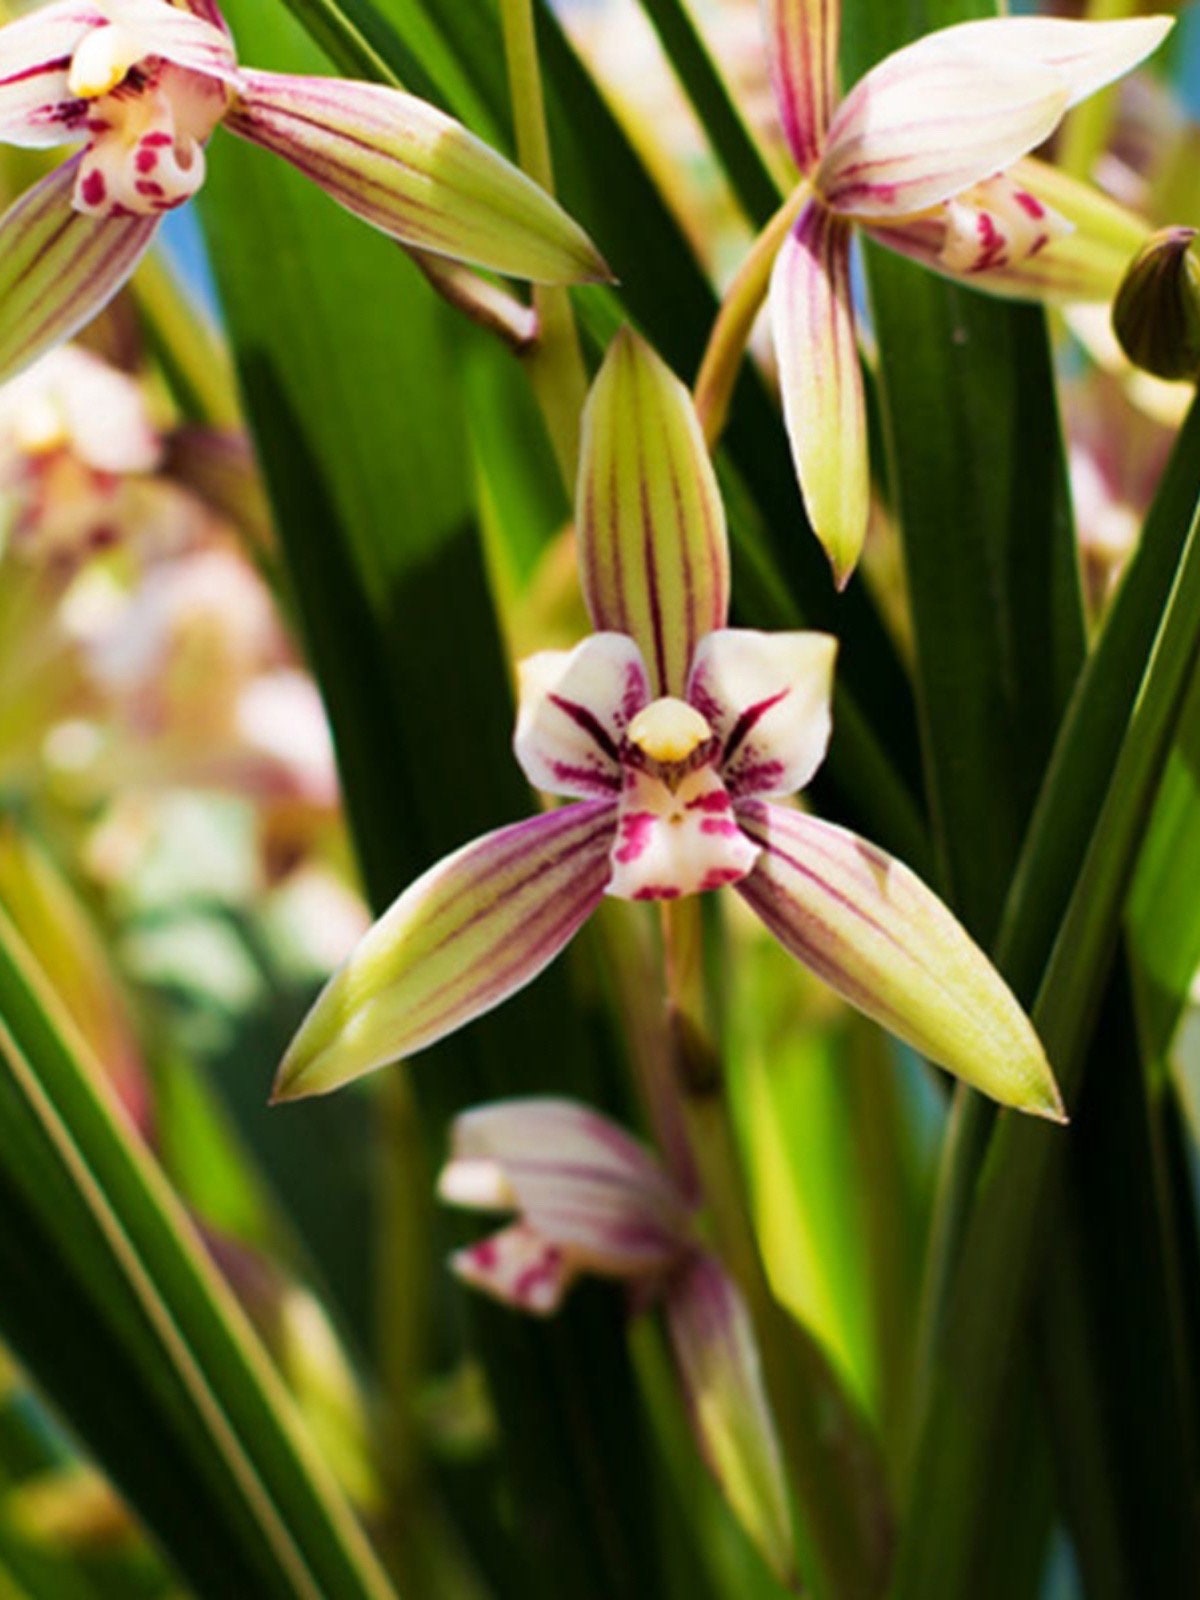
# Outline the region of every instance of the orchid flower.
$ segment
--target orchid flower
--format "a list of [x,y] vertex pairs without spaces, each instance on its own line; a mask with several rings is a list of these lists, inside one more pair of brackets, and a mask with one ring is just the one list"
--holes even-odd
[[[1056,174],[1048,194],[1041,164],[1023,159],[1052,133],[1067,110],[1141,61],[1156,48],[1172,24],[1166,16],[1101,23],[1009,16],[954,25],[922,38],[876,64],[838,104],[836,77],[840,0],[764,0],[768,52],[780,118],[802,177],[797,216],[776,257],[769,291],[788,437],[808,514],[841,586],[849,579],[861,549],[870,509],[867,434],[850,277],[850,246],[855,227],[892,250],[991,293],[1040,300],[1109,298],[1115,287],[1107,251],[1090,252],[1086,229],[1098,217],[1088,188]],[[1077,216],[1082,237],[1069,240]]]
[[0,377],[14,371],[77,331],[109,301],[135,269],[163,214],[187,200],[204,182],[206,145],[218,124],[290,161],[356,215],[413,250],[538,282],[561,283],[607,277],[607,270],[586,236],[535,183],[453,120],[417,98],[387,87],[328,78],[284,75],[241,68],[214,0],[55,0],[0,30],[0,142],[36,148],[76,142],[84,148],[19,200],[0,221]]
[[452,1265],[459,1278],[504,1304],[541,1317],[556,1312],[573,1282],[586,1273],[625,1284],[635,1311],[659,1301],[693,1427],[703,1457],[740,1521],[785,1582],[795,1578],[795,1557],[788,1494],[778,1441],[765,1392],[751,1321],[739,1291],[718,1260],[700,1246],[690,1205],[660,1164],[643,1146],[606,1118],[572,1101],[535,1098],[490,1104],[455,1119],[450,1158],[439,1179],[441,1198],[469,1209],[518,1213],[516,1221],[453,1256]]
[[1059,1118],[1062,1104],[1040,1045],[1015,998],[943,904],[904,865],[845,830],[777,802],[807,785],[825,755],[836,641],[818,632],[771,634],[726,627],[729,562],[722,502],[689,395],[657,357],[633,335],[622,334],[609,352],[585,410],[577,518],[584,594],[597,632],[572,650],[537,654],[523,665],[515,754],[534,787],[577,802],[484,836],[431,869],[398,898],[324,990],[285,1057],[275,1089],[279,1100],[328,1091],[374,1068],[432,1044],[526,985],[558,954],[607,894],[630,900],[664,900],[732,885],[783,945],[848,1000],[925,1054],[1004,1103]]

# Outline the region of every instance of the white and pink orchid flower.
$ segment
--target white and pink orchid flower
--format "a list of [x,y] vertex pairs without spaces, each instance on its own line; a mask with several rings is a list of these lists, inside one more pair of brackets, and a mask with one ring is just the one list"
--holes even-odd
[[1051,134],[1067,110],[1136,65],[1157,47],[1173,23],[1169,16],[1091,23],[1051,18],[1003,17],[954,25],[920,39],[878,63],[837,103],[836,76],[840,0],[763,0],[771,72],[784,131],[802,176],[798,215],[776,258],[769,292],[788,436],[808,515],[842,586],[854,570],[867,528],[870,490],[865,412],[850,275],[851,239],[856,227],[889,248],[990,293],[1031,299],[1108,300],[1116,288],[1110,244],[1111,207],[1096,206],[1089,186],[1075,183],[1025,158]]
[[726,627],[729,594],[726,528],[717,482],[688,392],[644,343],[623,333],[609,351],[586,408],[577,519],[584,592],[597,633],[573,650],[538,655],[525,665],[515,745],[517,757],[534,786],[577,802],[489,834],[436,865],[401,895],[325,988],[286,1055],[274,1090],[279,1100],[323,1092],[436,1042],[527,984],[558,954],[607,894],[634,900],[661,900],[731,885],[786,947],[848,1000],[932,1059],[1003,1102],[1056,1119],[1063,1111],[1045,1055],[1025,1015],[998,975],[943,904],[904,865],[846,831],[778,802],[807,784],[824,756],[830,733],[834,640],[816,633],[767,634]]
[[516,1221],[455,1254],[452,1267],[464,1281],[506,1305],[539,1316],[553,1315],[578,1277],[592,1275],[625,1284],[633,1311],[660,1304],[690,1418],[703,1457],[734,1512],[782,1579],[795,1579],[795,1553],[788,1490],[750,1318],[739,1291],[716,1257],[701,1247],[691,1207],[654,1155],[613,1122],[574,1101],[535,1097],[495,1103],[461,1114],[453,1124],[451,1154],[438,1183],[442,1200],[474,1210],[516,1213]]
[[17,202],[0,221],[0,376],[14,372],[85,325],[124,284],[149,244],[162,214],[186,201],[204,181],[206,144],[218,124],[290,161],[353,213],[411,249],[535,282],[561,283],[608,277],[607,270],[590,241],[548,194],[459,124],[419,99],[388,87],[329,78],[283,75],[239,67],[229,33],[213,0],[54,0],[0,30],[0,142],[36,148],[80,142],[82,149]]

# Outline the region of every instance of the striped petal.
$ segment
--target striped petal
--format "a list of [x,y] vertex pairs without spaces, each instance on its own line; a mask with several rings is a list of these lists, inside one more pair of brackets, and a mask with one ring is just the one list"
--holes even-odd
[[752,1323],[739,1291],[714,1257],[698,1253],[670,1284],[664,1307],[667,1327],[695,1435],[703,1457],[735,1515],[778,1577],[789,1587],[797,1586],[796,1556],[788,1491],[778,1438],[768,1402]]
[[1173,18],[1162,15],[1101,22],[1047,17],[1002,17],[962,23],[942,31],[967,47],[986,54],[996,49],[1020,57],[1029,64],[1054,70],[1068,87],[1070,108],[1132,69],[1154,52],[1173,26]]
[[595,628],[629,634],[637,643],[650,671],[653,695],[682,695],[695,646],[703,635],[725,624],[729,600],[729,559],[724,511],[715,474],[687,391],[644,341],[627,329],[617,336],[594,383],[583,417],[577,520],[583,590]]
[[1002,49],[998,38],[992,48],[959,40],[954,27],[927,36],[885,59],[856,85],[836,113],[814,182],[818,192],[839,215],[857,218],[888,218],[923,211],[1003,169],[1041,143],[1057,125],[1070,100],[1070,88],[1057,71]]
[[518,278],[551,284],[606,280],[611,275],[586,235],[541,188],[462,126],[419,99],[390,88],[333,79],[243,71],[226,125],[234,132],[288,160],[353,213],[404,244]]
[[74,52],[68,73],[71,93],[90,100],[106,95],[120,84],[132,67],[154,56],[200,74],[230,80],[237,62],[227,33],[191,11],[160,0],[97,0],[97,9],[102,13],[100,25],[89,29]]
[[902,864],[844,829],[782,807],[753,801],[738,809],[741,825],[763,849],[755,870],[736,888],[785,947],[852,1004],[932,1060],[1000,1102],[1054,1120],[1064,1120],[1061,1100],[1044,1052],[1026,1016],[994,968],[939,899]]
[[648,1150],[615,1123],[582,1105],[568,1100],[531,1098],[500,1102],[470,1111],[454,1120],[450,1159],[439,1180],[439,1194],[444,1201],[474,1209],[514,1211],[542,1239],[556,1248],[580,1270],[615,1277],[661,1273],[673,1265],[691,1240],[690,1212],[677,1189]]
[[274,1099],[287,1100],[327,1092],[393,1060],[418,1052],[492,1008],[534,979],[564,947],[599,903],[610,873],[609,853],[615,828],[616,806],[604,800],[570,806],[491,833],[446,858],[411,885],[368,933],[321,993],[288,1051],[277,1078]]
[[84,134],[81,125],[88,109],[67,86],[72,53],[89,30],[105,22],[103,15],[90,0],[60,0],[0,28],[0,142],[34,148],[49,147]]
[[836,73],[841,0],[762,0],[771,78],[784,131],[793,155],[802,172],[806,173],[816,164],[836,99]]
[[640,653],[634,641],[624,634],[602,633],[590,636],[573,651],[545,651],[520,663],[520,704],[514,744],[515,755],[531,784],[544,792],[580,798],[617,795],[621,789],[620,748],[626,727],[649,698],[648,678]]
[[100,220],[80,215],[72,209],[71,198],[81,157],[75,156],[29,191],[0,219],[0,381],[11,376],[50,349],[72,337],[110,301],[129,278],[154,235],[158,218],[140,216],[126,219]]
[[848,228],[816,202],[807,206],[779,252],[772,275],[770,305],[785,417],[793,458],[808,517],[831,562],[836,583],[843,588],[856,566],[866,533],[869,511],[870,485],[865,404],[858,353],[850,279],[850,234]]
[[[1005,177],[1071,225],[1071,232],[1048,243],[1045,248],[1015,259],[1008,258],[967,274],[973,286],[996,297],[1054,303],[1112,301],[1130,261],[1149,235],[1146,223],[1095,188],[1034,158],[1027,158],[1011,167]],[[951,278],[960,276],[945,258],[945,222],[937,212],[889,226],[869,225],[867,230],[878,242]]]
[[722,743],[718,766],[731,797],[791,794],[806,786],[823,760],[831,733],[831,703],[837,640],[815,631],[775,634],[729,629],[708,635],[698,646],[688,687],[688,700],[702,713]]

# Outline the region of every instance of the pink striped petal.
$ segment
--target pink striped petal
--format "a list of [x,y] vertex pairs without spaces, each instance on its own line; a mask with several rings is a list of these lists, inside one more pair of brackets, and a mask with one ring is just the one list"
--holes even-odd
[[414,1054],[491,1009],[535,978],[570,940],[600,902],[610,873],[609,857],[617,808],[609,801],[579,803],[491,833],[451,855],[412,884],[374,926],[323,990],[288,1050],[276,1080],[274,1099],[286,1100],[329,1091],[391,1061]]
[[72,210],[71,199],[81,157],[66,162],[17,201],[0,220],[0,380],[10,376],[74,334],[100,312],[127,281],[153,237],[159,219],[145,216],[103,221],[83,216]]
[[583,417],[577,520],[583,590],[595,628],[628,634],[636,641],[649,668],[653,694],[682,695],[695,646],[704,634],[725,624],[729,597],[729,560],[724,510],[716,478],[688,392],[644,341],[627,329],[616,337],[594,384]]
[[844,587],[856,565],[866,533],[869,512],[870,484],[865,407],[850,283],[850,234],[848,228],[815,201],[806,207],[780,251],[771,277],[770,306],[786,424],[795,466],[809,519],[831,562],[838,587]]
[[763,1380],[761,1362],[751,1320],[737,1287],[714,1257],[698,1253],[669,1285],[664,1307],[668,1332],[695,1435],[703,1457],[735,1515],[778,1577],[790,1587],[797,1586],[796,1556],[789,1496],[780,1447]]
[[1073,106],[1132,69],[1155,51],[1175,23],[1173,18],[1161,15],[1110,21],[1084,21],[1047,17],[999,17],[958,24],[942,32],[985,55],[994,50],[1021,57],[1029,64],[1055,70],[1069,90],[1068,107]]
[[88,99],[97,99],[118,86],[132,67],[155,57],[200,74],[230,81],[237,63],[228,34],[199,15],[160,0],[97,0],[98,8],[103,15],[100,26],[90,29],[74,51],[69,72],[71,92]]
[[89,30],[104,23],[104,16],[90,0],[58,0],[0,28],[0,142],[34,148],[46,148],[85,134],[82,124],[87,108],[68,88],[68,75],[72,53]]
[[557,1248],[577,1270],[618,1277],[661,1273],[674,1264],[691,1239],[691,1215],[680,1193],[648,1150],[615,1123],[582,1105],[568,1100],[529,1098],[495,1103],[463,1114],[455,1120],[449,1161],[439,1179],[439,1194],[444,1201],[476,1209],[514,1211],[542,1239]]
[[[1031,157],[1014,164],[1004,178],[1071,226],[1071,231],[1029,254],[1003,257],[966,274],[974,287],[996,297],[1057,303],[1111,301],[1130,261],[1147,236],[1147,224],[1093,187]],[[961,276],[946,259],[946,224],[940,210],[889,226],[867,225],[876,241],[949,277]]]
[[227,125],[232,131],[278,154],[314,180],[350,211],[406,245],[534,282],[567,283],[606,279],[611,275],[586,235],[541,188],[455,121],[419,99],[389,88],[333,79],[243,71]]
[[608,795],[615,798],[621,788],[620,749],[626,727],[649,698],[648,678],[641,654],[632,639],[621,633],[598,633],[583,641],[574,651],[545,651],[520,663],[520,703],[514,746],[516,758],[533,786],[548,793],[584,798]]
[[577,1274],[574,1265],[561,1250],[527,1224],[516,1223],[454,1254],[451,1259],[451,1268],[462,1281],[502,1303],[527,1314],[549,1317],[558,1310]]
[[834,117],[814,186],[827,204],[844,217],[884,219],[921,212],[999,171],[1040,144],[1057,125],[1070,100],[1070,87],[1056,71],[1003,49],[998,38],[991,48],[960,41],[952,27],[930,35],[886,58],[855,86]]
[[929,1058],[998,1101],[1052,1120],[1064,1120],[1061,1100],[1045,1054],[1025,1014],[997,972],[941,901],[902,864],[844,829],[786,808],[752,800],[739,809],[739,821],[763,852],[753,873],[736,887],[781,943],[849,1002]]
[[771,78],[784,131],[793,155],[802,172],[807,173],[817,162],[836,98],[836,73],[841,0],[762,0]]
[[718,762],[726,788],[734,798],[756,794],[785,796],[805,787],[823,761],[831,733],[831,703],[837,642],[832,636],[814,632],[770,634],[749,630],[724,629],[709,635],[698,646],[688,686],[688,700],[703,714],[722,743]]

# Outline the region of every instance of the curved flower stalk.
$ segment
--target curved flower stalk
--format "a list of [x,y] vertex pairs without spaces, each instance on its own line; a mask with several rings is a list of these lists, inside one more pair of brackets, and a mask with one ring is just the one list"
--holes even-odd
[[53,0],[0,30],[0,142],[37,148],[80,142],[84,148],[17,202],[0,221],[0,377],[15,371],[78,330],[108,302],[133,271],[163,214],[187,200],[204,182],[206,144],[218,125],[289,160],[348,210],[411,249],[538,282],[567,283],[609,276],[593,245],[550,196],[459,124],[417,98],[390,88],[335,79],[284,75],[241,68],[219,11],[206,0]]
[[659,1303],[701,1455],[748,1533],[784,1582],[796,1581],[796,1561],[787,1485],[749,1314],[737,1287],[717,1258],[700,1246],[690,1204],[655,1158],[615,1123],[569,1100],[533,1098],[496,1103],[467,1112],[454,1121],[450,1158],[438,1181],[441,1199],[469,1209],[516,1213],[518,1220],[453,1256],[452,1267],[464,1281],[508,1306],[538,1316],[552,1315],[579,1276],[594,1275],[625,1284],[634,1311]]
[[849,580],[861,550],[870,508],[867,435],[850,276],[850,247],[855,227],[887,247],[987,292],[1033,299],[1107,300],[1115,290],[1110,207],[1096,206],[1090,188],[1055,173],[1048,191],[1040,163],[1023,159],[1050,135],[1068,109],[1133,67],[1156,48],[1172,24],[1169,17],[1152,17],[1106,23],[1008,17],[959,24],[931,34],[885,58],[837,104],[836,66],[840,13],[839,0],[764,0],[768,49],[779,114],[803,182],[792,203],[795,218],[775,257],[770,283],[771,314],[790,444],[808,514],[841,587]]
[[321,1093],[437,1041],[528,983],[553,959],[608,894],[632,900],[664,900],[732,885],[784,946],[854,1004],[931,1058],[1003,1102],[1056,1119],[1063,1110],[1041,1047],[1015,999],[948,910],[903,865],[853,835],[777,802],[805,786],[825,756],[836,641],[816,633],[767,634],[728,628],[728,557],[723,505],[687,392],[646,345],[627,333],[616,340],[594,385],[585,415],[577,516],[583,588],[597,633],[574,649],[535,656],[523,666],[515,755],[534,786],[577,802],[487,835],[435,866],[400,896],[318,998],[280,1068],[276,1099]]

